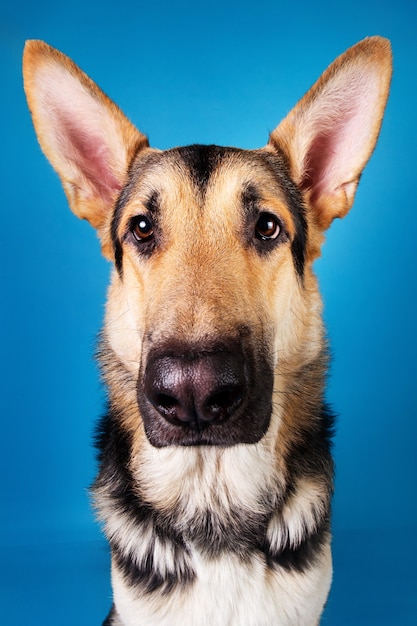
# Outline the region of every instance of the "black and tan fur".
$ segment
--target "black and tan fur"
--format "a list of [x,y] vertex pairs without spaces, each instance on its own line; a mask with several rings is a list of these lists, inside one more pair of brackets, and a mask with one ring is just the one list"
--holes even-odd
[[332,416],[323,398],[328,360],[320,298],[311,264],[319,255],[324,230],[351,207],[359,178],[377,140],[390,82],[391,62],[389,43],[380,37],[365,39],[338,58],[270,136],[267,146],[255,151],[196,145],[163,151],[150,148],[146,138],[72,61],[41,41],[27,42],[24,58],[25,89],[41,146],[60,176],[72,210],[97,228],[104,255],[115,263],[98,357],[108,389],[108,413],[101,423],[98,438],[100,468],[93,490],[96,507],[111,547],[114,606],[105,623],[113,626],[166,625],[312,626],[318,624],[331,583],[330,521],[333,469],[330,447]]

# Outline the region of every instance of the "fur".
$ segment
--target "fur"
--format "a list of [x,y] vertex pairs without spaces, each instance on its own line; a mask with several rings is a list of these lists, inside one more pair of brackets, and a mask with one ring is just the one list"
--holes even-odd
[[41,41],[27,42],[24,58],[25,89],[41,147],[60,176],[73,212],[96,227],[104,254],[114,264],[98,358],[108,391],[108,410],[98,427],[99,472],[93,488],[95,506],[111,548],[114,603],[105,626],[209,626],[213,624],[257,626],[317,626],[330,589],[332,573],[330,535],[333,470],[331,447],[333,416],[324,399],[328,354],[321,314],[322,307],[312,263],[319,254],[325,228],[351,208],[359,178],[377,140],[391,80],[390,44],[378,36],[362,41],[339,57],[273,132],[266,147],[254,151],[198,145],[161,151],[149,147],[148,140],[71,60]]

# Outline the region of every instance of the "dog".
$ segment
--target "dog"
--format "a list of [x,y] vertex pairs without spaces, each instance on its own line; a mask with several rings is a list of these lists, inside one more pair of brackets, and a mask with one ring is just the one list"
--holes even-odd
[[98,429],[99,472],[92,489],[96,509],[111,548],[113,605],[104,625],[113,626],[311,626],[319,624],[332,581],[330,510],[333,487],[331,444],[334,417],[324,398],[329,352],[321,315],[322,305],[312,264],[319,255],[324,233],[335,217],[343,217],[351,207],[360,176],[377,142],[392,75],[390,43],[381,37],[369,37],[339,56],[271,134],[264,149],[248,150],[210,145],[194,145],[161,151],[153,148],[118,108],[68,57],[41,41],[28,41],[24,53],[24,86],[40,145],[61,179],[72,211],[96,228],[104,256],[114,264],[98,358],[108,390],[108,410]]

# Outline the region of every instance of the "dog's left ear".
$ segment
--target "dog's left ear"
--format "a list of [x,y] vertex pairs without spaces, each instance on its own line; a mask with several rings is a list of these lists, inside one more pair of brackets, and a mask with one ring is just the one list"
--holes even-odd
[[351,207],[360,176],[376,144],[388,95],[391,76],[391,49],[388,40],[380,37],[371,37],[360,42],[338,57],[275,130],[271,133],[268,148],[283,153],[289,165],[291,176],[304,192],[307,203],[312,209],[316,224],[321,229],[327,228],[335,217],[343,217]]

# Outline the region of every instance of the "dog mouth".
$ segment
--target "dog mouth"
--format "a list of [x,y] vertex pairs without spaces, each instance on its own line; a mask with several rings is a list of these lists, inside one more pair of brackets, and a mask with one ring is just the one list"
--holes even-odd
[[268,429],[272,408],[272,397],[273,377],[272,368],[266,359],[255,359],[253,351],[246,349],[238,341],[228,341],[221,344],[199,347],[179,346],[170,344],[151,350],[138,382],[137,393],[139,407],[148,439],[154,447],[204,445],[228,446],[259,441]]

